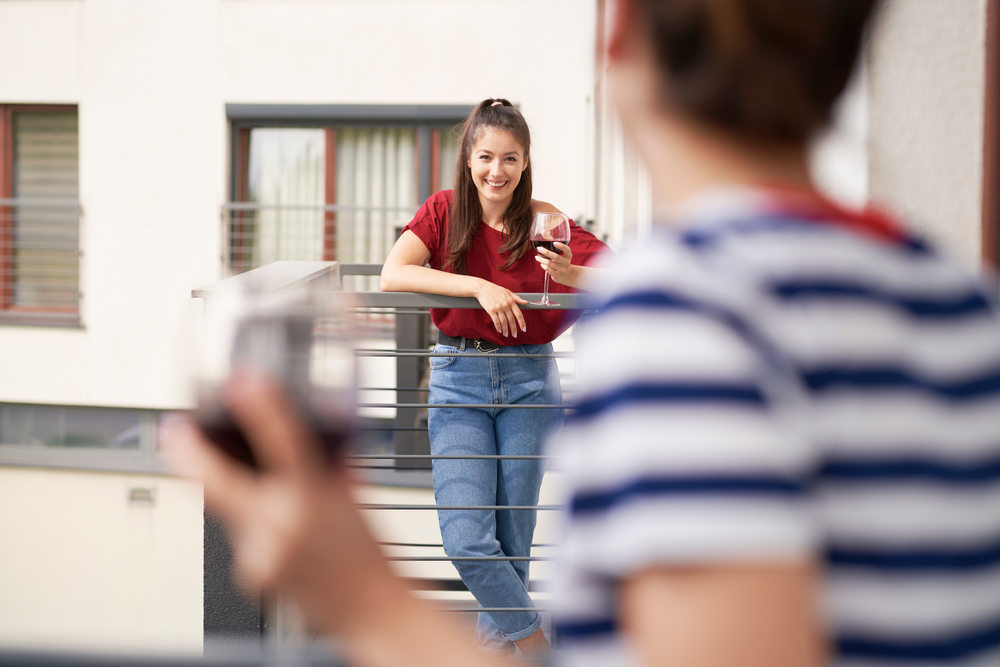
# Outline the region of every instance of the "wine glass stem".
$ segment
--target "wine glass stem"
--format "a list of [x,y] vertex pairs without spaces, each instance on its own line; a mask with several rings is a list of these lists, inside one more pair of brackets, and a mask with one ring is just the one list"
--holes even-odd
[[550,302],[547,291],[548,291],[549,277],[549,273],[545,271],[544,276],[543,291],[543,295],[541,300],[542,304],[548,305]]

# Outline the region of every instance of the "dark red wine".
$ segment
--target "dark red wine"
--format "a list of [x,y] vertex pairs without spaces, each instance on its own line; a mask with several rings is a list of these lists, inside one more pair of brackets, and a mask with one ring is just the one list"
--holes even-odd
[[[254,469],[260,469],[260,463],[247,437],[235,421],[227,408],[216,401],[203,401],[195,411],[194,416],[197,424],[207,439],[230,457]],[[303,411],[303,418],[321,449],[324,457],[327,461],[334,461],[342,454],[354,430],[354,418],[338,407],[321,405],[316,408]]]
[[555,241],[547,241],[543,240],[541,241],[533,240],[532,242],[537,250],[539,248],[544,248],[558,254],[562,254],[554,245]]

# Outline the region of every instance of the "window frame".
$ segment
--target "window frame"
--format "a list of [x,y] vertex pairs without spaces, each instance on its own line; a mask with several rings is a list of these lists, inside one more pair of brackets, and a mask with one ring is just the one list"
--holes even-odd
[[991,270],[996,271],[1000,262],[1000,91],[996,90],[1000,82],[1000,0],[987,0],[986,13],[984,97],[983,160],[983,170],[981,204],[981,259],[984,266]]
[[[229,202],[245,202],[248,188],[249,132],[256,128],[312,128],[325,130],[326,152],[324,175],[327,206],[334,204],[336,196],[336,132],[339,127],[389,127],[412,126],[416,131],[416,146],[417,201],[421,202],[440,189],[440,132],[449,130],[465,120],[475,105],[331,105],[243,104],[231,103],[226,105],[226,115],[230,125],[229,175]],[[334,239],[335,212],[326,212],[324,223],[328,227],[325,239]],[[329,261],[336,259],[336,249],[332,242],[324,240],[323,259]],[[242,260],[231,258],[229,263],[239,266]],[[233,250],[227,247],[222,250],[228,258]]]
[[[82,327],[80,313],[81,309],[80,274],[82,253],[79,247],[80,216],[82,212],[78,201],[76,205],[77,223],[77,296],[74,306],[13,305],[13,286],[16,282],[13,276],[14,256],[12,205],[3,205],[3,201],[14,202],[13,186],[16,167],[14,163],[14,114],[18,112],[47,113],[76,113],[79,120],[79,106],[74,104],[14,103],[0,103],[0,325],[28,325]],[[76,169],[79,175],[79,156]],[[79,132],[77,138],[79,150]]]
[[61,409],[90,409],[106,411],[134,412],[139,418],[139,446],[134,448],[92,447],[59,445],[17,444],[0,443],[0,467],[21,467],[157,474],[168,474],[158,457],[157,432],[159,421],[164,411],[145,408],[125,408],[64,404],[48,404],[17,402],[0,402],[0,411],[9,406]]

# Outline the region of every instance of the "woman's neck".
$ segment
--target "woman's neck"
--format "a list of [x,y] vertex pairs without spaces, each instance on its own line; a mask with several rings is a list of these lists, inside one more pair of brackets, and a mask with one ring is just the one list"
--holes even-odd
[[482,221],[489,226],[499,231],[505,231],[504,216],[508,207],[509,203],[503,204],[486,200],[480,197],[480,203],[482,210]]
[[774,185],[802,189],[812,189],[813,185],[808,172],[805,147],[796,145],[787,146],[761,145],[744,142],[688,120],[658,117],[643,129],[643,137],[656,137],[656,141],[644,141],[643,156],[650,171],[653,193],[653,208],[658,217],[666,217],[669,211],[684,201],[704,191],[721,187]]

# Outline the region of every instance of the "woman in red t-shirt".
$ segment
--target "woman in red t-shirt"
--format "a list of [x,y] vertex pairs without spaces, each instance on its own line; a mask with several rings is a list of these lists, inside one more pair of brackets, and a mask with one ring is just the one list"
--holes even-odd
[[[435,352],[452,355],[431,358],[429,404],[516,405],[497,408],[433,408],[428,412],[432,456],[472,456],[481,458],[435,458],[433,464],[435,496],[438,506],[517,506],[525,509],[439,510],[442,541],[467,587],[484,608],[516,610],[480,613],[476,639],[487,648],[513,651],[512,641],[526,654],[538,654],[548,646],[528,592],[528,560],[502,560],[529,557],[543,467],[537,457],[546,436],[562,422],[561,408],[523,408],[518,406],[560,404],[561,394],[554,358],[526,357],[524,353],[552,355],[551,341],[574,321],[567,311],[519,308],[526,302],[517,292],[540,292],[545,271],[556,282],[551,291],[568,291],[584,282],[593,270],[582,266],[606,247],[590,233],[571,223],[570,244],[556,243],[559,253],[541,249],[535,255],[528,236],[534,213],[557,209],[531,197],[530,133],[523,117],[506,99],[488,99],[479,104],[463,124],[454,190],[438,192],[429,198],[406,227],[385,261],[380,283],[384,291],[412,291],[477,298],[483,309],[432,309],[432,320],[441,332]],[[499,559],[467,559],[486,556]]]

